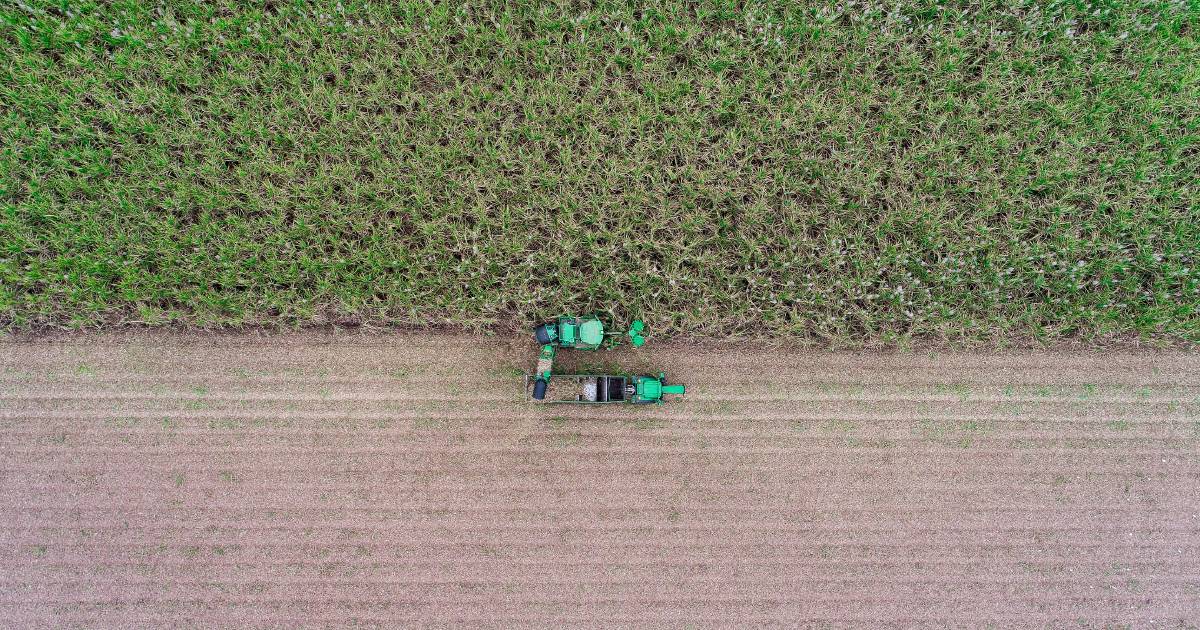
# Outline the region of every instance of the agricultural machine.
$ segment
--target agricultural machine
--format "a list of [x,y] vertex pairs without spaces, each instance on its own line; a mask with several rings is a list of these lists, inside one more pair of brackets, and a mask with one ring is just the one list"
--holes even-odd
[[597,350],[603,345],[612,348],[620,344],[622,336],[627,337],[633,347],[640,347],[646,342],[642,334],[644,323],[640,320],[634,320],[629,330],[623,333],[617,332],[606,332],[603,324],[596,315],[587,315],[582,317],[564,316],[535,328],[535,338],[539,344],[557,347],[585,350]]
[[526,390],[534,400],[547,404],[661,404],[667,394],[680,395],[685,394],[685,386],[678,384],[666,384],[665,373],[660,372],[657,376],[585,375],[556,375],[556,381],[570,383],[564,395],[546,399],[548,380],[526,376]]
[[546,400],[553,374],[553,363],[559,347],[593,351],[603,347],[610,349],[616,347],[626,340],[634,347],[640,347],[646,342],[643,336],[644,322],[635,319],[628,330],[622,333],[606,331],[604,325],[596,315],[563,316],[535,328],[535,338],[541,347],[534,373],[526,376],[526,391],[532,400],[553,403],[662,403],[664,394],[684,394],[683,385],[665,385],[665,374],[661,373],[657,376],[577,375],[558,375],[553,377],[572,383],[566,396],[553,396],[551,400]]

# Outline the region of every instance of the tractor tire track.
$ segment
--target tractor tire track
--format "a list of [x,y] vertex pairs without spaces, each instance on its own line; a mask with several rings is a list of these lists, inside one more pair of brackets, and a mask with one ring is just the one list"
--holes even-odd
[[639,409],[533,405],[523,401],[521,372],[531,367],[535,348],[527,340],[373,334],[195,335],[144,333],[0,341],[0,619],[20,627],[431,625],[562,627],[779,625],[1002,626],[1196,624],[1200,610],[1200,357],[1181,351],[825,352],[762,344],[653,343],[638,351],[564,357],[558,367],[618,364],[688,384],[688,396],[663,406]]

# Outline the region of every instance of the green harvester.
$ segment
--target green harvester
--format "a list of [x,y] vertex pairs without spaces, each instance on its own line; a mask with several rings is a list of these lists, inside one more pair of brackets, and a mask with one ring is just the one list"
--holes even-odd
[[594,315],[579,316],[564,316],[535,328],[535,338],[540,345],[550,345],[557,347],[584,350],[596,350],[602,347],[613,348],[621,343],[622,337],[626,338],[635,347],[640,347],[646,342],[643,336],[644,324],[641,320],[634,320],[629,330],[623,333],[607,331],[598,316]]

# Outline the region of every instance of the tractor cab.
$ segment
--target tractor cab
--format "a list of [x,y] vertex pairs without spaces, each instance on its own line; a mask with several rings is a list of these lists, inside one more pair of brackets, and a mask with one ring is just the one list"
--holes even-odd
[[634,402],[645,403],[656,403],[661,402],[665,394],[672,394],[681,395],[685,393],[685,386],[677,384],[667,385],[665,373],[660,372],[657,377],[651,376],[639,376],[634,378],[634,384],[631,386]]
[[643,377],[636,379],[635,394],[639,399],[650,401],[657,400],[662,397],[662,384],[660,380],[652,378]]
[[559,321],[558,332],[560,344],[565,347],[573,347],[579,349],[597,349],[604,341],[604,331],[603,324],[597,319],[565,318]]

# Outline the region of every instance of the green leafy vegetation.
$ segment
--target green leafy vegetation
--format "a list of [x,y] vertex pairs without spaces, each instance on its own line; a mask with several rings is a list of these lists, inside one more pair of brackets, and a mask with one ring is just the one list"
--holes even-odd
[[622,3],[228,2],[81,2],[18,0],[0,8],[0,328],[130,323],[195,325],[357,323],[523,327],[561,312],[611,308],[618,319],[640,314],[656,333],[756,334],[870,342],[922,337],[964,340],[1103,338],[1132,335],[1200,340],[1200,205],[1196,195],[1200,8],[1189,0],[1004,2]]

